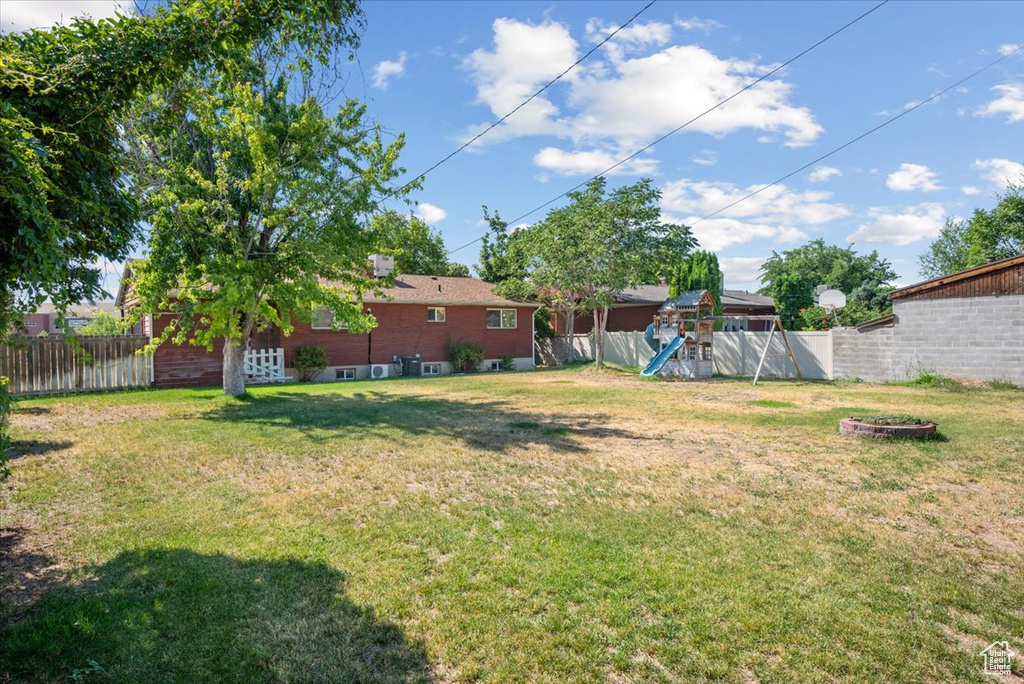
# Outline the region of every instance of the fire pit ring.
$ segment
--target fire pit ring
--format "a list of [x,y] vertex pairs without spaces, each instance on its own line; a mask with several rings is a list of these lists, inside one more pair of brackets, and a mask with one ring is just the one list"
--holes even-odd
[[848,418],[840,420],[840,433],[858,436],[885,439],[925,439],[932,436],[936,433],[937,425],[932,422],[903,423],[895,422],[886,423],[886,419],[875,419]]

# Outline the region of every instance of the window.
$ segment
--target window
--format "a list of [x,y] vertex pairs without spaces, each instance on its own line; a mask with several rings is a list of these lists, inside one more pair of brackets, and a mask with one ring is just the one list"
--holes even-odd
[[[325,307],[318,307],[313,313],[311,324],[311,328],[315,330],[333,330],[334,316],[333,312],[329,309]],[[344,330],[349,326],[345,324],[340,324],[337,329]]]
[[686,346],[687,352],[687,359],[693,361],[691,360],[696,360],[697,355],[696,354],[696,346],[691,344]]
[[669,318],[667,314],[661,316],[661,326],[666,327],[670,326],[669,325]]
[[35,327],[38,325],[34,322],[28,322],[24,324],[26,325],[25,326],[29,328]]
[[336,380],[356,380],[356,368],[336,368]]
[[503,370],[501,361],[491,361],[490,364],[490,371],[496,372]]
[[441,363],[427,363],[422,365],[422,374],[425,376],[439,376],[441,373]]
[[517,309],[487,309],[486,314],[487,329],[515,329],[517,326]]
[[711,346],[706,344],[701,347],[701,360],[706,361],[711,361]]
[[427,307],[427,322],[446,322],[446,307]]

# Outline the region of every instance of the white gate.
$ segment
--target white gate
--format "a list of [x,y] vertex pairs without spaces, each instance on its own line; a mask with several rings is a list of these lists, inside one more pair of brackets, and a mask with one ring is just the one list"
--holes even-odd
[[246,350],[243,365],[247,383],[256,384],[262,383],[281,382],[286,380],[283,347],[274,349],[268,349]]

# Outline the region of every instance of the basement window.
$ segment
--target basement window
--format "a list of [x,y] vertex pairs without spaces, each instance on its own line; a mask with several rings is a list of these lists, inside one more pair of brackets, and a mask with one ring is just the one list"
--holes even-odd
[[336,380],[343,381],[356,379],[356,369],[351,367],[349,368],[336,368]]
[[517,328],[517,309],[488,309],[486,312],[486,321],[488,329],[513,329]]
[[427,307],[427,322],[446,322],[446,307]]
[[422,365],[422,375],[427,376],[439,376],[441,373],[441,363],[427,363]]

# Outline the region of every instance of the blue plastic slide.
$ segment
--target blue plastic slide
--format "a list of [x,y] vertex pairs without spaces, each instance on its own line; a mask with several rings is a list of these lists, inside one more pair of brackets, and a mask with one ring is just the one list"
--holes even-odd
[[660,346],[659,341],[655,337],[655,327],[653,323],[647,326],[644,335],[645,342],[651,347],[652,351],[657,352]]
[[663,367],[665,363],[682,345],[684,341],[683,337],[677,336],[659,353],[653,358],[647,366],[639,375],[646,377],[652,376],[656,373]]

